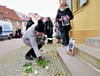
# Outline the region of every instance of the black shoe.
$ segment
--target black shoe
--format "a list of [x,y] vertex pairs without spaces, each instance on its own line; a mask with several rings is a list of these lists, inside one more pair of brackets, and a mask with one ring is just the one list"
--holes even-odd
[[32,54],[32,57],[37,58],[36,55]]
[[29,60],[33,60],[33,58],[29,56],[25,56],[26,59]]

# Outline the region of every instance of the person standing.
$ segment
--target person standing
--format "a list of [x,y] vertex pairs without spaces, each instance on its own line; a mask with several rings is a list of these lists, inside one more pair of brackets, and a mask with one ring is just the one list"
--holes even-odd
[[0,31],[1,41],[2,39],[2,26],[0,26]]
[[19,27],[18,30],[19,38],[23,37],[22,36],[21,29]]
[[[44,20],[42,16],[39,20],[39,21],[42,27],[43,26],[44,28]],[[43,28],[43,30],[44,30],[44,29]]]
[[55,27],[56,37],[58,41],[57,42],[57,43],[61,43],[61,35],[59,29],[59,25],[57,21],[55,21]]
[[41,21],[39,20],[37,25],[34,24],[29,28],[25,31],[22,37],[24,43],[29,46],[31,47],[29,51],[26,53],[25,58],[29,60],[33,60],[33,57],[38,58],[39,61],[40,59],[41,61],[42,57],[40,53],[40,50],[39,50],[44,44],[44,40],[45,40],[43,36],[44,28],[44,27],[45,26],[41,25]]
[[44,27],[45,30],[45,34],[46,32],[48,39],[48,43],[47,41],[48,44],[53,42],[52,38],[53,30],[53,24],[50,18],[51,17],[48,17],[45,23],[45,29]]
[[15,33],[15,38],[18,38],[18,28],[16,26]]
[[58,10],[56,17],[56,21],[58,21],[59,25],[59,29],[61,33],[62,42],[62,46],[67,46],[69,43],[69,32],[71,28],[70,20],[74,19],[73,18],[73,15],[71,11],[66,3],[62,3],[60,6],[60,8]]
[[33,22],[31,17],[30,16],[26,26],[26,30],[33,24],[35,23]]

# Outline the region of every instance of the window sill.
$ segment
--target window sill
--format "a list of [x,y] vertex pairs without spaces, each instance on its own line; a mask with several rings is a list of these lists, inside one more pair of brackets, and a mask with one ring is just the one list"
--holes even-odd
[[81,7],[72,13],[74,14],[75,15],[83,11],[83,7]]

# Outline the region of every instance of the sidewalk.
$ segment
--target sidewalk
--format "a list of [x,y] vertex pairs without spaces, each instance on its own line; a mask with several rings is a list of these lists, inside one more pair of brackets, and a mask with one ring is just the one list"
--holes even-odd
[[[31,61],[26,60],[25,58],[25,54],[29,49],[29,47],[25,46],[22,47],[18,49],[13,51],[14,52],[9,53],[8,55],[1,59],[0,60],[0,76],[24,76],[23,73],[24,75],[24,70],[25,68],[21,66],[25,63],[28,62],[32,62],[33,66],[32,65],[33,70],[32,72],[33,76],[66,76],[64,70],[63,71],[62,66],[59,60],[59,59],[56,54],[56,48],[60,46],[60,44],[55,43],[55,39],[53,44],[45,44],[45,45],[42,49],[44,50],[41,52],[43,57],[48,60],[50,60],[50,62],[48,66],[49,68],[47,70],[43,68],[36,64],[36,59],[35,59]],[[35,75],[34,71],[37,70],[39,72],[38,75]]]

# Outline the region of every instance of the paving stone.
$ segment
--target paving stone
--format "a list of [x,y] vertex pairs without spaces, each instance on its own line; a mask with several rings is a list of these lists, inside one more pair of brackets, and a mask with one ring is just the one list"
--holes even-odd
[[[22,67],[23,64],[27,62],[31,62],[32,64],[32,70],[33,68],[32,74],[33,76],[66,76],[64,73],[66,72],[61,68],[63,68],[61,63],[58,57],[57,59],[56,56],[57,55],[55,50],[57,46],[58,48],[59,46],[59,44],[56,45],[55,43],[51,45],[49,44],[50,45],[45,45],[43,48],[44,52],[43,50],[42,54],[45,59],[50,61],[50,63],[48,63],[48,67],[49,67],[48,69],[44,69],[43,67],[36,64],[36,59],[35,59],[31,61],[26,60],[24,57],[26,53],[29,48],[30,47],[24,46],[10,53],[6,56],[4,58],[0,59],[0,76],[24,76],[24,73],[25,67]],[[39,73],[36,75],[34,73],[34,72],[36,69]]]

